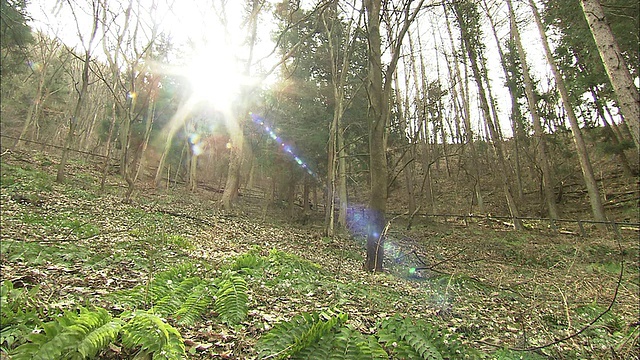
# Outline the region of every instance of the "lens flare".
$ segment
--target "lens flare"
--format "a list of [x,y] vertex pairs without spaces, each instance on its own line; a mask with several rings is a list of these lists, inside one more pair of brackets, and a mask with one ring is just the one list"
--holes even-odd
[[201,143],[201,138],[200,134],[194,133],[190,134],[189,133],[188,140],[192,153],[194,156],[198,156],[202,154],[204,150],[204,149]]
[[274,130],[267,124],[263,118],[256,114],[251,112],[249,113],[254,123],[262,127],[263,130],[268,134],[270,138],[274,140],[284,152],[293,158],[293,160],[311,176],[317,179],[319,179],[316,173],[311,170],[308,165],[304,160],[295,154],[294,149],[291,145],[285,143],[280,136],[278,136]]

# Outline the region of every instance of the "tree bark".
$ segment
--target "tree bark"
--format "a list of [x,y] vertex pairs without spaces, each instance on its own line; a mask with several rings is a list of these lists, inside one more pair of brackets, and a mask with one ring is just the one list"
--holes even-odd
[[476,39],[475,31],[470,30],[464,17],[468,14],[460,10],[456,10],[461,30],[461,36],[463,40],[464,47],[468,54],[471,67],[478,89],[481,109],[485,119],[485,124],[488,128],[488,134],[492,146],[498,161],[499,168],[502,173],[500,177],[507,204],[516,230],[522,229],[522,222],[519,218],[520,216],[517,205],[513,197],[511,187],[509,183],[509,170],[503,152],[501,138],[496,128],[497,126],[492,117],[490,110],[486,91],[483,84],[483,79],[478,62],[484,61],[476,46],[471,40],[480,41],[480,39]]
[[482,2],[486,15],[489,20],[492,32],[501,62],[502,68],[504,75],[507,80],[507,88],[509,91],[512,112],[510,116],[511,120],[511,126],[513,134],[514,150],[514,166],[518,196],[518,200],[522,201],[524,196],[520,159],[520,138],[522,133],[517,125],[517,121],[521,116],[520,108],[516,98],[518,98],[515,86],[515,79],[510,80],[509,72],[507,66],[507,60],[502,49],[498,36],[495,23],[491,15],[491,12],[486,0],[483,0]]
[[389,120],[390,101],[392,86],[392,79],[396,69],[400,54],[401,43],[411,24],[422,7],[424,0],[419,1],[413,11],[409,11],[410,1],[406,2],[404,10],[405,18],[390,50],[391,58],[389,63],[383,70],[380,25],[381,0],[366,0],[364,3],[367,16],[369,51],[369,72],[368,76],[369,112],[369,130],[370,172],[369,227],[367,234],[367,256],[364,267],[368,271],[381,272],[384,254],[384,228],[385,224],[388,174],[386,152],[386,127]]
[[[57,169],[56,182],[61,183],[65,181],[65,171],[70,149],[72,145],[81,111],[84,106],[86,96],[88,91],[91,54],[93,43],[97,33],[99,16],[99,8],[96,2],[93,2],[92,7],[92,13],[93,17],[92,22],[92,27],[90,37],[84,48],[84,52],[83,65],[81,79],[81,87],[78,91],[78,96],[74,110],[74,111],[69,121],[69,128],[65,140],[64,148],[62,153],[60,162]],[[77,18],[75,23],[79,26]]]
[[586,19],[590,28],[608,76],[615,93],[618,100],[618,105],[630,129],[636,148],[640,149],[640,130],[639,126],[640,116],[640,96],[617,42],[606,19],[605,15],[599,0],[581,0],[581,6]]
[[559,217],[555,199],[553,176],[549,162],[545,137],[540,118],[537,109],[537,102],[534,91],[533,82],[530,76],[525,54],[515,16],[512,6],[511,0],[507,0],[511,22],[511,30],[522,66],[523,78],[528,105],[534,128],[534,135],[537,141],[537,150],[538,162],[542,171],[542,184],[544,196],[548,211],[551,219],[558,219]]
[[[243,124],[247,106],[246,99],[242,99],[243,103],[240,107],[240,110],[235,118],[227,122],[231,145],[230,158],[227,179],[221,201],[223,208],[228,211],[232,209],[233,202],[237,198],[239,189],[241,166],[244,156],[244,145]],[[245,66],[245,76],[249,77],[253,59],[254,49],[257,38],[257,30],[258,16],[262,6],[259,0],[251,0],[251,12],[248,19],[249,33],[248,43],[249,51]]]
[[366,0],[365,5],[368,23],[369,59],[368,89],[369,97],[369,130],[370,172],[369,227],[367,234],[365,270],[378,272],[382,271],[382,265],[384,253],[383,238],[382,234],[385,223],[387,190],[386,138],[385,130],[388,114],[388,99],[384,97],[380,23],[381,0]]
[[[462,140],[462,146],[466,146],[468,143],[471,159],[471,171],[473,175],[473,193],[475,195],[480,213],[485,213],[486,211],[480,185],[480,176],[478,156],[470,120],[469,101],[468,91],[466,85],[466,81],[463,80],[459,66],[458,61],[454,61],[454,66],[449,65],[449,72],[451,76],[460,88],[460,96],[464,99],[468,99],[462,104],[458,104],[458,115],[462,117],[465,136]],[[447,5],[443,4],[448,33],[452,49],[456,49],[447,10]],[[466,63],[466,54],[462,52],[463,61]],[[455,84],[453,86],[455,97]],[[469,212],[472,212],[471,207]]]
[[[595,220],[602,222],[606,221],[605,211],[602,203],[590,160],[588,154],[586,146],[574,111],[563,79],[558,69],[552,54],[546,34],[537,8],[533,0],[529,0],[542,42],[547,60],[549,64],[564,106],[569,121],[581,168],[587,189],[592,210]],[[598,227],[603,228],[604,224]]]

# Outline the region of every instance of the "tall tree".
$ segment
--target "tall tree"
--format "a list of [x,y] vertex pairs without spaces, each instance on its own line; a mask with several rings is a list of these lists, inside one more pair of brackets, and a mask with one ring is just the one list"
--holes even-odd
[[[511,104],[511,114],[510,116],[514,147],[513,145],[514,156],[516,183],[519,201],[523,199],[524,194],[521,170],[521,164],[520,157],[522,142],[522,138],[526,136],[518,124],[522,116],[518,102],[518,96],[519,92],[516,85],[515,79],[510,79],[509,65],[498,36],[496,20],[494,20],[495,14],[486,0],[482,0],[482,6],[490,23],[490,28],[494,38],[500,59],[501,65],[504,75],[507,80],[507,87]],[[495,105],[491,108],[496,118],[495,111]],[[496,103],[492,100],[492,105]],[[484,75],[487,76],[487,71]]]
[[354,25],[355,17],[353,12],[349,22],[345,24],[340,20],[338,9],[338,1],[334,0],[332,4],[322,15],[323,28],[326,35],[326,49],[328,53],[331,84],[333,99],[333,118],[330,126],[327,171],[327,201],[325,227],[328,236],[333,236],[334,228],[334,209],[337,201],[339,208],[338,223],[342,228],[346,227],[347,209],[348,203],[346,177],[346,150],[344,142],[343,116],[350,103],[346,98],[348,89],[347,84],[351,60],[354,50],[354,46],[358,36],[362,12],[358,13],[357,23]]
[[[465,135],[463,145],[468,145],[471,158],[471,169],[473,180],[473,193],[477,201],[479,210],[482,214],[486,212],[483,195],[481,190],[480,181],[480,166],[477,145],[475,144],[474,133],[471,126],[468,84],[466,77],[462,77],[462,71],[460,70],[459,61],[447,62],[451,81],[453,82],[452,86],[452,90],[454,105],[457,109],[457,115],[462,118]],[[448,14],[448,5],[445,1],[442,5],[444,11],[446,24],[452,51],[454,51],[457,47],[454,40],[451,24]],[[466,68],[466,53],[461,51],[462,62]],[[456,87],[457,83],[459,90],[459,94],[457,94]],[[472,212],[472,207],[470,206],[469,212]],[[471,196],[471,201],[473,204],[473,196]]]
[[547,60],[551,69],[558,90],[561,96],[562,102],[568,117],[574,142],[576,147],[583,175],[587,189],[592,210],[595,220],[603,222],[607,220],[597,184],[587,150],[578,122],[577,118],[561,73],[559,71],[550,48],[549,42],[536,5],[533,0],[529,0],[542,42]]
[[[245,104],[240,106],[236,114],[228,114],[234,118],[227,122],[227,129],[230,135],[230,157],[226,183],[222,197],[221,202],[225,210],[231,210],[233,201],[237,198],[240,183],[241,167],[244,156],[244,147],[243,124],[247,115],[247,105],[245,99]],[[249,5],[249,11],[247,20],[248,34],[247,42],[248,48],[248,55],[244,69],[244,75],[249,77],[253,61],[255,47],[257,39],[257,32],[258,18],[261,10],[264,4],[262,0],[250,0]],[[244,96],[248,96],[247,91]]]
[[549,162],[546,140],[539,114],[537,108],[537,101],[534,90],[533,82],[529,73],[529,67],[526,60],[526,55],[522,43],[514,11],[511,0],[507,0],[511,25],[511,30],[520,60],[522,67],[522,71],[524,80],[526,97],[534,127],[534,135],[536,139],[538,162],[542,172],[542,186],[545,200],[549,214],[551,219],[558,219],[559,217],[555,199],[553,176]]
[[88,39],[84,38],[79,20],[74,9],[74,5],[69,1],[67,2],[72,11],[74,17],[77,33],[82,41],[82,46],[84,51],[82,59],[83,63],[80,83],[80,88],[76,89],[77,93],[77,98],[74,110],[69,120],[68,129],[60,162],[57,170],[56,181],[60,183],[65,181],[65,169],[68,158],[74,139],[80,115],[86,100],[89,84],[90,63],[93,51],[94,42],[97,33],[100,15],[100,7],[98,1],[94,0],[91,3],[92,28]]
[[383,67],[382,58],[382,42],[380,24],[382,0],[367,0],[364,2],[367,18],[367,24],[369,48],[369,65],[368,84],[369,106],[369,146],[370,170],[369,227],[367,234],[365,270],[378,272],[382,270],[382,264],[384,256],[384,228],[386,223],[387,177],[386,138],[386,129],[390,116],[390,102],[393,78],[400,55],[402,41],[410,26],[417,16],[423,5],[424,0],[420,0],[415,7],[411,10],[411,1],[402,2],[402,9],[387,10],[402,14],[402,22],[398,23],[399,28],[390,49],[391,59],[387,65]]
[[632,136],[637,148],[640,149],[640,96],[634,82],[621,50],[612,32],[599,0],[581,0],[581,4],[584,15],[588,23],[610,81],[618,100],[618,105],[625,119],[631,130]]
[[466,0],[457,0],[453,2],[453,9],[460,27],[463,46],[468,55],[473,75],[478,89],[481,108],[488,129],[492,147],[497,158],[499,168],[502,174],[501,179],[503,189],[508,207],[514,222],[514,227],[518,230],[522,228],[518,207],[512,194],[511,186],[509,180],[509,169],[504,154],[501,137],[497,131],[498,123],[498,119],[494,119],[489,107],[489,100],[487,93],[483,84],[486,80],[482,74],[480,64],[485,62],[481,52],[481,36],[479,20],[479,15],[476,5]]

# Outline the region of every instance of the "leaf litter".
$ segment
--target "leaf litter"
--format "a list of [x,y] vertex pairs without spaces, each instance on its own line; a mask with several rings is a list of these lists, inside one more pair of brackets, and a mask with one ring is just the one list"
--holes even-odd
[[[380,321],[396,313],[426,319],[459,335],[462,340],[483,351],[493,351],[497,347],[527,348],[546,344],[581,329],[591,318],[577,315],[581,307],[606,308],[617,286],[618,241],[606,235],[590,238],[529,232],[516,233],[430,222],[416,225],[411,231],[394,226],[386,241],[389,245],[384,274],[368,274],[363,271],[363,239],[346,233],[331,239],[323,237],[320,221],[304,228],[278,219],[259,221],[261,208],[242,203],[234,213],[224,213],[207,193],[140,191],[132,205],[121,202],[123,189],[117,184],[101,195],[94,187],[79,193],[72,185],[51,184],[51,190],[23,189],[3,186],[1,194],[2,251],[0,255],[2,280],[10,280],[22,287],[39,287],[39,300],[50,314],[88,304],[110,308],[109,294],[143,284],[155,273],[186,260],[197,260],[209,265],[213,271],[231,263],[235,257],[253,250],[266,258],[274,249],[318,267],[302,266],[286,274],[268,272],[247,276],[250,314],[241,326],[225,327],[211,314],[192,326],[179,326],[190,356],[200,358],[255,358],[253,346],[258,338],[277,323],[301,313],[336,308],[349,315],[349,324],[363,333],[373,333]],[[622,328],[606,330],[607,323],[599,326],[605,337],[628,330],[638,318],[638,248],[636,234],[632,232],[619,240],[627,264],[613,313]],[[614,344],[591,339],[598,334],[590,333],[550,347],[545,354],[555,357],[567,352],[579,357],[608,352],[594,348],[593,343]],[[97,182],[98,174],[88,165],[76,164],[75,173],[92,175]],[[15,193],[37,197],[37,203],[20,201]],[[115,345],[106,357],[118,358],[119,348]],[[185,242],[172,241],[170,235]]]

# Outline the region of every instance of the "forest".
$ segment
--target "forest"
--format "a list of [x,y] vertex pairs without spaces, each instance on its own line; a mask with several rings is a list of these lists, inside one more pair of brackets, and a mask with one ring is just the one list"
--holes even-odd
[[0,359],[640,359],[640,5],[634,0],[64,0],[0,0]]

